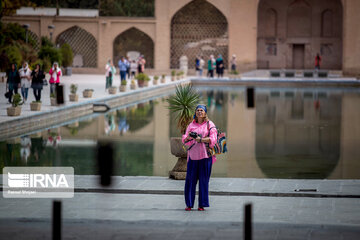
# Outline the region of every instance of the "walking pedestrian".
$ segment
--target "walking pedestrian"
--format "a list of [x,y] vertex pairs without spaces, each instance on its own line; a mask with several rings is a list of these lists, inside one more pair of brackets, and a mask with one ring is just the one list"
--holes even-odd
[[199,56],[196,56],[195,61],[195,65],[196,75],[199,76],[200,64],[200,60]]
[[20,86],[20,77],[19,73],[17,69],[17,66],[14,62],[12,65],[11,63],[11,67],[7,72],[7,86],[9,94],[8,97],[8,102],[11,103],[13,94],[17,94],[18,93],[18,89]]
[[131,60],[130,62],[129,57],[126,58],[127,66],[127,72],[126,70],[127,74],[127,78],[130,79],[130,68]]
[[105,67],[106,72],[105,77],[106,75],[106,83],[105,90],[106,90],[110,87],[111,87],[113,82],[113,78],[116,73],[116,69],[114,65],[113,64],[111,59],[109,59]]
[[127,62],[124,56],[122,56],[118,63],[118,66],[120,70],[120,79],[121,81],[126,80],[127,66]]
[[185,133],[182,137],[182,142],[189,147],[187,154],[187,170],[184,193],[186,206],[185,210],[190,211],[194,206],[197,182],[199,181],[199,190],[198,211],[204,211],[204,207],[209,207],[209,182],[211,173],[212,165],[216,160],[216,158],[207,153],[207,146],[213,147],[217,140],[217,131],[213,122],[208,119],[207,113],[207,109],[205,105],[198,105],[195,110],[194,119],[188,126]]
[[42,70],[41,69],[40,64],[36,64],[36,66],[34,70],[32,71],[31,76],[32,82],[31,86],[33,89],[34,96],[36,101],[41,101],[41,92],[43,88],[43,81],[45,77],[45,76]]
[[224,66],[223,59],[221,54],[219,54],[217,59],[216,60],[216,71],[219,79],[220,78],[223,76]]
[[60,76],[62,76],[62,72],[60,67],[58,63],[56,62],[54,62],[52,67],[49,72],[50,76],[50,81],[49,79],[50,87],[50,92],[51,94],[55,94],[56,85],[57,87],[60,83]]
[[315,58],[315,69],[318,70],[320,69],[321,60],[322,60],[318,52]]
[[27,100],[28,96],[28,89],[30,88],[31,84],[31,71],[28,66],[28,63],[26,62],[24,62],[22,67],[19,71],[19,73],[21,81],[21,93],[23,98],[23,102],[24,104]]

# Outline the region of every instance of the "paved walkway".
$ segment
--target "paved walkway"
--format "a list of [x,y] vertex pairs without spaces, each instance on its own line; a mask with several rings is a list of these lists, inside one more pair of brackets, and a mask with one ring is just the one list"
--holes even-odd
[[[139,190],[135,193],[100,193],[95,191],[84,193],[76,192],[73,199],[63,199],[63,232],[66,239],[170,239],[242,239],[243,208],[246,203],[253,203],[254,239],[360,239],[360,180],[292,180],[212,178],[210,184],[211,193],[210,200],[211,207],[204,212],[193,211],[189,212],[184,211],[185,206],[182,192],[184,185],[184,181],[177,181],[160,177],[115,177],[112,189],[126,189]],[[51,199],[8,199],[0,198],[0,235],[8,239],[37,239],[48,238],[51,233]],[[330,197],[304,197],[300,195],[284,196],[257,196],[256,193],[295,193],[293,189],[298,187],[319,189],[319,193],[345,193],[352,194],[352,199],[346,196]],[[76,176],[75,183],[77,189],[102,189],[97,184],[97,176]],[[225,195],[217,194],[226,192],[238,193],[247,192],[248,196]],[[154,190],[164,190],[159,194],[153,194]]]
[[[78,74],[74,74],[71,76],[63,76],[61,79],[61,83],[65,86],[64,93],[65,104],[60,107],[64,107],[88,102],[92,102],[121,95],[125,93],[120,93],[118,88],[116,95],[110,95],[105,89],[105,77],[102,75],[92,75]],[[50,101],[50,85],[44,87],[42,93],[42,104],[40,112],[35,112],[30,110],[30,102],[35,101],[33,90],[29,87],[29,92],[28,101],[22,107],[21,115],[17,117],[11,117],[7,116],[6,108],[12,105],[7,103],[7,100],[4,96],[6,89],[6,83],[0,83],[0,123],[39,114],[57,109],[59,106],[51,106]],[[79,102],[70,102],[68,96],[70,93],[70,84],[77,84],[78,88]],[[84,89],[94,89],[92,98],[83,98],[82,93]],[[118,76],[116,76],[113,82],[113,86],[120,87],[120,80]],[[176,84],[180,82],[172,82],[169,76],[168,78],[167,76],[165,84]],[[130,91],[130,81],[127,81],[127,91]],[[152,84],[150,80],[149,87],[157,87]],[[160,78],[159,80],[159,87],[160,85]],[[20,88],[18,92],[20,93]]]

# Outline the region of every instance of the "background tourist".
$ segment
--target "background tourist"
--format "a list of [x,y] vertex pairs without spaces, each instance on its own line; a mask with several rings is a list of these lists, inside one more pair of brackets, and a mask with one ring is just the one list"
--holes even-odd
[[11,103],[12,101],[12,96],[15,92],[16,95],[18,93],[18,89],[20,86],[20,77],[19,73],[17,69],[17,66],[14,62],[12,65],[11,63],[11,67],[7,72],[7,86],[9,94],[8,97],[8,102]]
[[118,63],[118,66],[120,70],[120,79],[121,81],[126,80],[127,66],[127,62],[125,58],[125,57],[122,56]]
[[133,78],[135,77],[138,65],[135,60],[133,60],[130,65],[131,79],[135,79]]
[[60,68],[60,67],[57,62],[54,62],[52,67],[49,72],[50,76],[50,81],[49,79],[50,87],[50,92],[51,94],[55,93],[56,85],[57,87],[60,83],[60,76],[62,76],[62,72]]
[[207,64],[208,64],[208,69],[207,67],[208,71],[207,76],[213,78],[214,76],[214,68],[215,60],[213,55],[210,55],[210,57]]
[[41,99],[41,91],[43,87],[43,81],[45,77],[45,76],[43,72],[40,67],[40,64],[36,64],[36,66],[34,70],[32,71],[31,76],[32,81],[31,86],[33,89],[34,96],[36,101],[40,101]]
[[105,90],[106,90],[110,87],[111,87],[113,82],[113,78],[116,73],[116,69],[113,64],[111,59],[109,59],[105,67],[106,71],[106,85]]
[[203,56],[200,57],[199,66],[199,76],[202,77],[203,70],[205,63],[204,58],[203,60]]
[[200,64],[200,57],[198,56],[196,56],[195,61],[195,65],[196,75],[199,76]]
[[130,62],[129,57],[126,58],[127,68],[127,78],[130,79],[130,68],[131,60]]
[[138,63],[138,73],[144,73],[146,61],[143,55],[142,54],[139,58]]
[[232,55],[231,64],[231,69],[232,71],[236,71],[236,55],[234,54]]
[[223,59],[221,54],[219,54],[217,59],[216,60],[216,71],[218,75],[218,78],[221,78],[223,76],[224,66]]
[[320,68],[321,60],[321,58],[318,52],[315,58],[315,69],[319,70]]
[[28,96],[28,90],[31,85],[31,71],[28,66],[28,63],[26,62],[24,62],[22,67],[19,71],[19,73],[21,81],[21,92],[23,99],[24,104],[27,100]]
[[[188,159],[184,194],[185,194],[186,211],[190,211],[193,208],[195,199],[197,181],[199,181],[199,197],[198,204],[199,204],[198,211],[204,211],[204,207],[209,207],[209,192],[208,188],[212,165],[216,160],[215,156],[209,156],[207,152],[207,144],[212,148],[216,142],[217,132],[214,123],[208,119],[207,113],[207,109],[205,105],[198,105],[195,110],[194,119],[188,126],[185,133],[182,138],[183,143],[188,146],[187,161]],[[197,136],[195,138],[194,134],[195,132]]]

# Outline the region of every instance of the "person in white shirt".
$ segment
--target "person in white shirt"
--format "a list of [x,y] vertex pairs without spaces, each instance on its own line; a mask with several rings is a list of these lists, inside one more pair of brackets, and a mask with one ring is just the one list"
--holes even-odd
[[27,100],[28,96],[28,89],[30,88],[31,84],[31,72],[33,72],[29,69],[28,64],[27,62],[24,62],[22,67],[19,71],[19,73],[21,81],[21,92],[23,99],[24,104]]

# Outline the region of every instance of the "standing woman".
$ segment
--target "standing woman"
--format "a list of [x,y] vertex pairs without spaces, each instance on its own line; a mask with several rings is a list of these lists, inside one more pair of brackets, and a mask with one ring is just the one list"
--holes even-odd
[[112,65],[112,61],[113,60],[109,59],[105,67],[106,73],[106,83],[105,90],[106,90],[111,87],[112,87],[113,79],[114,74],[115,76],[116,70],[113,64]]
[[22,67],[19,71],[19,73],[21,81],[21,93],[23,97],[23,100],[24,104],[27,100],[28,96],[28,90],[31,85],[31,71],[28,66],[28,63],[26,62],[24,62]]
[[20,77],[19,73],[17,69],[17,65],[14,63],[12,64],[11,65],[11,70],[10,68],[7,72],[7,86],[10,93],[8,101],[10,104],[12,101],[12,97],[13,93],[17,94],[18,92],[18,87],[20,87]]
[[49,79],[50,87],[50,92],[51,94],[55,93],[55,89],[60,83],[60,76],[62,76],[62,72],[57,62],[54,62],[52,67],[49,72],[50,76],[50,81]]
[[222,56],[223,55],[219,54],[217,59],[216,60],[216,71],[218,75],[218,78],[221,78],[223,75],[224,67],[223,58],[222,60]]
[[[185,185],[185,195],[186,211],[190,211],[194,206],[197,182],[199,181],[199,197],[198,204],[199,202],[198,211],[204,211],[204,207],[209,207],[209,192],[208,188],[212,165],[216,160],[215,156],[208,156],[206,145],[213,147],[216,142],[217,135],[217,131],[213,122],[208,119],[207,113],[207,109],[205,105],[198,105],[195,110],[194,119],[188,126],[185,133],[182,138],[182,142],[189,147],[188,149],[187,162],[187,171]],[[194,134],[195,132],[197,136],[195,138]]]
[[43,72],[40,67],[40,64],[36,64],[35,70],[33,71],[31,75],[32,81],[31,87],[33,88],[33,92],[35,97],[36,102],[41,100],[41,91],[43,87],[43,80],[45,77],[44,73]]

